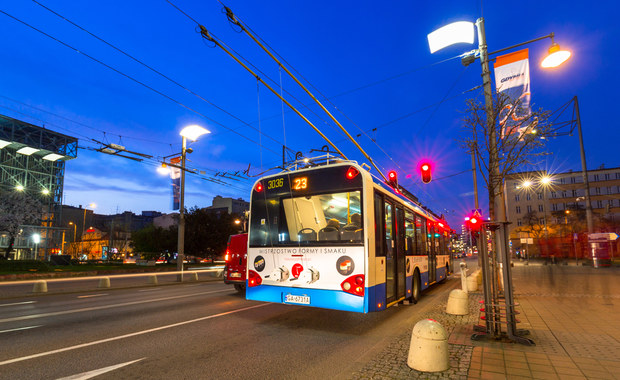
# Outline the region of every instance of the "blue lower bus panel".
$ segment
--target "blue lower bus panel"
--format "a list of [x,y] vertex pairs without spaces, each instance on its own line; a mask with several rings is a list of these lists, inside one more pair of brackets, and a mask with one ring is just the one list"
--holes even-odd
[[[284,287],[268,285],[262,285],[255,287],[246,287],[246,299],[260,301],[295,305],[308,306],[331,309],[358,312],[365,312],[365,297],[353,295],[340,290],[330,290],[299,288]],[[365,288],[366,294],[368,294],[369,289]]]

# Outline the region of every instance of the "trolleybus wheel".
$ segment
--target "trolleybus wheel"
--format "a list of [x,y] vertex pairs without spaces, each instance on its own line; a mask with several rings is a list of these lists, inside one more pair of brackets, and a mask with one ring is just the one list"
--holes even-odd
[[417,304],[420,298],[421,290],[421,284],[420,275],[418,269],[416,269],[414,273],[413,279],[412,290],[412,297],[411,295],[410,300],[413,304]]

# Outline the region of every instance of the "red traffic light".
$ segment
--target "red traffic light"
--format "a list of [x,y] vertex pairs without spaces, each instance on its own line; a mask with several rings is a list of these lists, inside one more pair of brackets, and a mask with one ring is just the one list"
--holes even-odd
[[398,190],[398,179],[396,171],[392,170],[390,171],[389,171],[387,176],[388,182],[388,184],[394,188],[394,189]]
[[482,228],[483,221],[481,217],[477,214],[475,215],[469,215],[465,218],[465,222],[466,228],[470,231],[475,232],[479,232]]
[[426,184],[431,182],[432,178],[432,168],[430,163],[424,163],[420,164],[420,170],[422,182]]

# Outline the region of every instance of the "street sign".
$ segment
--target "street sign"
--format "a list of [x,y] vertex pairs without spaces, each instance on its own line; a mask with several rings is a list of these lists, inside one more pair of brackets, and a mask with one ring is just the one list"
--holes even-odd
[[599,242],[603,242],[612,240],[616,240],[619,236],[617,234],[612,232],[613,233],[594,233],[588,234],[588,240],[592,242],[592,241]]

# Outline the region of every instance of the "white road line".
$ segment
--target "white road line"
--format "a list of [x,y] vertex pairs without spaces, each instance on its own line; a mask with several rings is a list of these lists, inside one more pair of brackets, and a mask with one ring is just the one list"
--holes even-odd
[[5,304],[0,304],[0,307],[7,306],[21,305],[25,304],[29,304],[36,303],[36,301],[24,301],[26,302],[21,302]]
[[83,298],[89,298],[103,296],[109,295],[106,293],[102,293],[104,294],[96,294],[88,295],[78,296],[76,297],[80,299]]
[[270,305],[270,303],[266,303],[248,307],[199,318],[150,329],[135,332],[123,335],[100,340],[77,345],[31,355],[7,360],[0,362],[0,366],[28,360],[50,355],[83,348],[91,346],[110,342],[127,338],[141,335],[166,329],[211,319],[228,315],[252,309]]
[[38,325],[36,326],[30,326],[19,328],[12,329],[6,330],[0,330],[0,334],[3,333],[11,332],[15,331],[26,330],[40,327],[43,325]]
[[164,288],[159,287],[157,288],[153,288],[145,289],[137,290],[140,292],[146,292],[162,290]]
[[40,318],[51,316],[55,316],[75,313],[107,309],[126,306],[142,304],[161,301],[184,298],[201,295],[225,292],[230,292],[230,288],[225,290],[210,291],[177,296],[172,296],[149,300],[133,301],[124,303],[92,307],[48,313],[28,315],[17,317],[2,319],[0,319],[0,323],[10,322]]
[[142,358],[136,360],[107,367],[87,372],[57,379],[58,380],[84,380],[89,379],[104,373],[109,372],[114,370],[137,362],[146,359]]

